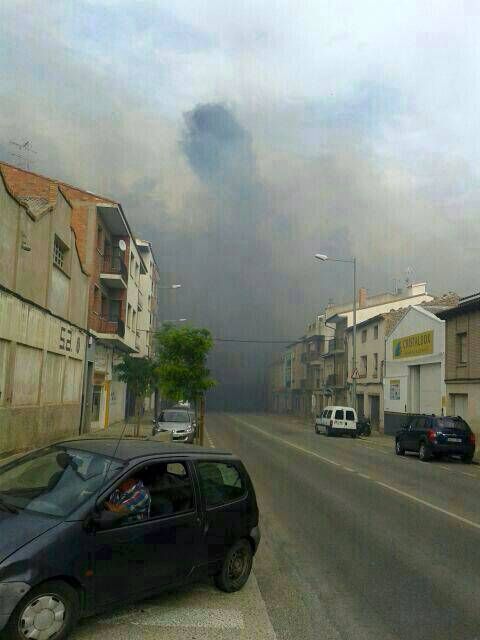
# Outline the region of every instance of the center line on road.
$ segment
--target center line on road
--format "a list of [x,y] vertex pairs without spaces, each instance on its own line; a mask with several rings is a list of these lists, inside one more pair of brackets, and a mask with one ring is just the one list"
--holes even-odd
[[319,459],[324,462],[341,468],[346,471],[353,472],[388,490],[420,504],[478,530],[480,530],[480,524],[437,506],[432,503],[417,497],[409,493],[403,491],[389,484],[373,479],[350,468],[344,466],[330,459],[302,447],[289,442],[279,437],[269,433],[255,426],[250,423],[240,419],[235,416],[229,416],[234,420],[262,434],[263,436],[279,442],[284,445],[302,452]]
[[431,509],[441,513],[477,529],[480,529],[480,524],[437,506],[427,501],[389,485],[380,481],[373,481],[377,484],[388,490],[425,506]]

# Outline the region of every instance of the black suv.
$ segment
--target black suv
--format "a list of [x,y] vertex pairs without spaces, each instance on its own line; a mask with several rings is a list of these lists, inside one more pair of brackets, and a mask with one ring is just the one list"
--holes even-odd
[[461,417],[426,415],[415,415],[410,417],[409,422],[395,435],[395,451],[397,455],[404,455],[408,451],[419,453],[420,460],[425,461],[444,455],[456,455],[461,457],[464,462],[472,462],[475,450],[475,435],[471,430],[469,426]]

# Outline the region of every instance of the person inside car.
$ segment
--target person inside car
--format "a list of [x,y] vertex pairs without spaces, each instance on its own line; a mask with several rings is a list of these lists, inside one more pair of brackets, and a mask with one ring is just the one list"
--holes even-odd
[[150,510],[151,500],[150,492],[144,484],[142,480],[138,478],[132,477],[123,481],[115,491],[111,494],[109,499],[105,504],[105,508],[110,511],[115,513],[124,514],[126,517],[123,523],[125,524],[148,519]]

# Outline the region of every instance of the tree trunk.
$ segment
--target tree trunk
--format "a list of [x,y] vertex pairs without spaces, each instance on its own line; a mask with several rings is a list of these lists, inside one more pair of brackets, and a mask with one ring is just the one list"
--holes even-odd
[[200,398],[199,420],[200,428],[199,432],[200,436],[200,445],[204,447],[205,433],[205,399],[203,394]]
[[141,404],[142,398],[137,397],[135,402],[136,406],[136,416],[135,437],[139,437],[140,433],[141,410]]

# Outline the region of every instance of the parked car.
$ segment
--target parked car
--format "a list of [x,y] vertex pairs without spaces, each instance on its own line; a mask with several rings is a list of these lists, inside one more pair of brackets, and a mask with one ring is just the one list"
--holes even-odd
[[468,424],[461,417],[426,415],[413,415],[395,437],[395,451],[397,455],[403,455],[407,452],[414,452],[419,454],[420,460],[425,461],[444,455],[453,455],[460,456],[464,462],[472,462],[475,451],[475,435],[471,430]]
[[189,410],[182,408],[174,408],[162,411],[157,419],[153,421],[152,435],[155,436],[160,433],[165,432],[171,432],[173,440],[186,442],[192,444],[194,440],[196,431],[196,426],[194,414]]
[[[10,640],[33,638],[63,640],[71,631],[79,618],[195,580],[205,575],[213,575],[218,587],[227,592],[237,591],[247,582],[260,539],[259,516],[254,488],[242,461],[228,452],[192,446],[159,443],[153,440],[97,438],[65,441],[25,455],[0,468],[0,633],[3,629]],[[141,480],[150,494],[150,505],[142,521],[108,510],[106,505],[116,488],[129,479]]]
[[357,415],[355,410],[351,407],[335,406],[328,406],[315,418],[315,431],[317,434],[324,430],[327,436],[347,434],[354,438],[357,436]]

